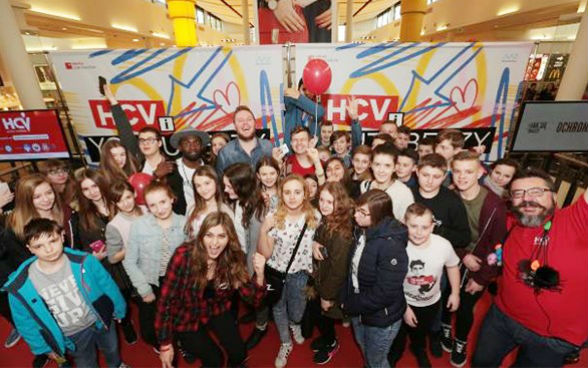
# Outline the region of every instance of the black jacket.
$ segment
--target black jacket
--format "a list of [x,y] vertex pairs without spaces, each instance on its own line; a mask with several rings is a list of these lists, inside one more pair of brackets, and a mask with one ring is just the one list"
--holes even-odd
[[359,293],[355,293],[352,282],[351,260],[357,248],[361,230],[356,231],[354,235],[354,248],[350,255],[349,269],[346,286],[342,289],[341,298],[343,311],[352,316],[359,315],[362,323],[369,326],[384,327],[390,326],[402,317],[406,307],[403,289],[403,282],[408,269],[408,257],[406,251],[408,236],[406,227],[396,220],[387,217],[375,226],[366,230],[366,243],[359,262],[358,273]]

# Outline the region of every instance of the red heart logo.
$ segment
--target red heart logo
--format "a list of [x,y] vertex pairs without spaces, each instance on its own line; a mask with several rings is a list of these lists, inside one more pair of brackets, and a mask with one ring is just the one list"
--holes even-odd
[[215,90],[213,94],[213,99],[216,106],[220,107],[221,110],[227,114],[232,114],[235,110],[240,104],[240,91],[238,85],[232,81],[226,87],[224,92],[220,89]]
[[452,101],[452,105],[460,112],[468,109],[474,106],[477,97],[478,91],[477,81],[474,79],[470,79],[466,84],[463,90],[457,86],[452,89],[450,93],[450,100]]

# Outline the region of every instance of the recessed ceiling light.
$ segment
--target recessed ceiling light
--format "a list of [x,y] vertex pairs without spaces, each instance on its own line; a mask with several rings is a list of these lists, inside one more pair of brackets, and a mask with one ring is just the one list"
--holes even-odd
[[138,29],[135,27],[129,25],[125,25],[117,24],[114,23],[110,25],[112,26],[112,27],[117,29],[124,30],[130,32],[138,32]]
[[66,29],[67,31],[67,27],[62,27],[61,30],[65,31]]
[[139,42],[139,39],[137,38],[132,39],[133,42]]

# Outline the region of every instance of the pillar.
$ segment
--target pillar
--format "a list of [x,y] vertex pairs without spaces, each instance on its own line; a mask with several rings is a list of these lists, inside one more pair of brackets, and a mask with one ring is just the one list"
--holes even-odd
[[338,39],[338,3],[336,0],[332,0],[331,3],[331,42],[336,44],[339,40]]
[[345,38],[345,42],[349,43],[352,42],[352,32],[353,28],[352,28],[353,6],[353,0],[347,0],[346,5],[346,19]]
[[24,109],[44,109],[46,108],[40,88],[39,84],[36,78],[34,69],[24,44],[10,0],[0,0],[0,56],[14,86]]
[[424,16],[427,10],[426,0],[401,0],[401,17],[400,42],[416,42],[420,41]]
[[195,0],[167,0],[168,9],[168,13],[173,25],[176,46],[181,47],[192,47],[197,45],[196,25],[195,20],[196,4]]
[[242,22],[243,28],[243,36],[245,46],[250,44],[250,39],[249,18],[249,9],[248,0],[242,0],[241,2],[242,12],[243,24]]
[[588,6],[582,16],[580,26],[573,45],[569,60],[557,93],[556,100],[580,100],[588,84]]

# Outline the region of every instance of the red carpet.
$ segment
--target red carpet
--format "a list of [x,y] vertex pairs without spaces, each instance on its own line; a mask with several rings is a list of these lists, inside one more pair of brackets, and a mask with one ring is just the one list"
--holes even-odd
[[[358,348],[353,339],[351,328],[345,328],[339,325],[336,329],[340,343],[340,350],[325,367],[362,367],[363,362]],[[249,354],[248,367],[273,367],[274,360],[279,348],[279,338],[274,325],[271,323],[265,339]],[[123,360],[132,367],[160,367],[160,361],[153,351],[140,340],[137,344],[130,346],[122,342],[121,347]],[[32,356],[26,344],[21,340],[17,345],[10,349],[1,348],[1,354],[0,367],[31,367]],[[310,341],[306,341],[303,345],[296,345],[289,359],[287,367],[318,367],[311,362],[313,354],[309,347]],[[477,305],[475,325],[470,336],[476,336],[481,321],[492,300],[487,292]],[[416,361],[409,351],[407,350],[397,367],[416,367]],[[430,358],[434,367],[450,367],[448,354],[444,353],[443,357],[438,359]],[[0,341],[4,341],[9,331],[9,325],[1,318],[0,323]],[[581,361],[572,367],[588,367],[588,354],[585,348],[581,356]],[[254,325],[246,325],[241,328],[242,337],[247,337]],[[503,366],[509,366],[514,360],[514,352],[506,358]],[[475,346],[475,343],[470,343],[468,347],[470,355]],[[186,367],[191,366],[182,361],[179,367]],[[200,362],[190,365],[194,367],[200,367]],[[57,364],[51,363],[48,367],[55,368]]]

